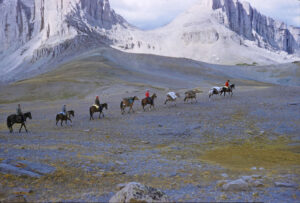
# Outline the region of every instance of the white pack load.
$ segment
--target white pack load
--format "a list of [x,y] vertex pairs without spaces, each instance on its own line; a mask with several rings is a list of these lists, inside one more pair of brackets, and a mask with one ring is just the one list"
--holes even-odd
[[211,89],[211,90],[216,89],[219,93],[222,89],[222,87],[214,87],[212,88]]
[[175,100],[177,97],[176,93],[174,92],[170,92],[166,94],[171,97],[171,98]]

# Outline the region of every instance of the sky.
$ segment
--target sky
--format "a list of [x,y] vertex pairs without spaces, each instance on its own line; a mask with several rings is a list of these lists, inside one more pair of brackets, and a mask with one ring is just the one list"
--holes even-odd
[[[123,16],[128,22],[142,29],[148,30],[160,27],[170,22],[177,16],[192,6],[196,2],[202,0],[110,0],[111,5],[114,10],[119,14]],[[254,7],[263,14],[284,22],[290,25],[299,26],[300,28],[300,0],[246,0]]]

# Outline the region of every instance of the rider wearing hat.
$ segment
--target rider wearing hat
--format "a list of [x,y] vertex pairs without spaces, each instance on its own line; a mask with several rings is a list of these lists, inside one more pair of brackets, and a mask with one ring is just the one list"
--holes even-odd
[[65,115],[67,115],[66,105],[65,103],[62,107],[62,113]]
[[227,80],[225,84],[225,87],[228,88],[229,88],[229,84],[230,80]]
[[146,97],[149,102],[151,102],[150,93],[148,89],[145,94]]
[[18,106],[16,110],[17,114],[17,115],[22,117],[22,119],[24,119],[22,109],[21,111],[21,106],[19,103]]
[[99,96],[96,96],[95,103],[98,107],[99,108],[100,107],[100,103]]

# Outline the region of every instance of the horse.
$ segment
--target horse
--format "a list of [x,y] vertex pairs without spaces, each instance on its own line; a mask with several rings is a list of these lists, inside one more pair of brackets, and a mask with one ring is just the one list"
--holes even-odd
[[166,100],[164,104],[166,105],[168,101],[169,102],[175,102],[175,107],[176,105],[176,101],[177,97],[180,98],[180,94],[178,93],[173,92],[169,92],[167,95],[167,96]]
[[139,100],[140,99],[136,96],[133,97],[125,98],[124,97],[120,104],[121,112],[121,114],[124,114],[125,113],[125,109],[126,107],[130,107],[129,111],[127,112],[130,113],[131,109],[134,113],[133,107],[132,109],[135,100]]
[[99,107],[95,105],[91,106],[89,110],[90,114],[90,120],[94,120],[93,115],[94,113],[99,112],[100,112],[99,115],[99,120],[101,116],[101,113],[104,119],[104,115],[103,111],[104,107],[107,111],[108,107],[108,104],[106,103],[103,104],[99,104],[101,105]]
[[227,91],[231,96],[232,98],[233,94],[233,89],[235,89],[235,84],[232,84],[228,87],[222,87],[221,91],[220,92],[221,96],[224,92],[224,98],[225,96]]
[[20,124],[21,124],[21,126],[19,130],[19,133],[21,133],[21,130],[24,125],[24,127],[25,129],[28,134],[28,131],[26,127],[25,123],[27,119],[27,118],[32,119],[32,117],[31,112],[26,112],[28,113],[23,114],[23,117],[19,115],[13,114],[7,117],[7,126],[10,131],[11,134],[13,131],[13,126],[15,123]]
[[191,100],[192,103],[193,101],[194,100],[195,100],[197,104],[197,98],[196,100],[197,93],[201,93],[201,91],[197,90],[191,90],[186,92],[185,91],[185,95],[184,102],[185,102],[189,100]]
[[157,95],[154,93],[150,98],[146,98],[142,99],[141,104],[143,108],[143,109],[145,112],[145,108],[144,107],[149,104],[150,106],[150,110],[153,106],[154,109],[154,101],[156,97],[157,99]]
[[57,114],[56,117],[56,127],[58,122],[59,122],[60,119],[61,121],[61,126],[64,126],[62,125],[64,120],[67,126],[67,121],[69,120],[72,124],[71,116],[74,117],[75,115],[75,113],[72,109],[70,112],[69,110],[66,114],[65,116],[63,113],[61,113]]
[[222,88],[223,87],[214,87],[210,89],[209,92],[209,98],[210,98],[214,95],[220,95]]

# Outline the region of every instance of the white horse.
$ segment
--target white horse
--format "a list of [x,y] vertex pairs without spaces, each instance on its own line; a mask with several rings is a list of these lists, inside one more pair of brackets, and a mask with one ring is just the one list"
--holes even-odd
[[214,87],[210,89],[209,92],[209,98],[210,98],[214,95],[219,95],[220,94],[223,87]]

